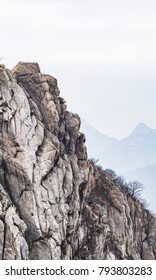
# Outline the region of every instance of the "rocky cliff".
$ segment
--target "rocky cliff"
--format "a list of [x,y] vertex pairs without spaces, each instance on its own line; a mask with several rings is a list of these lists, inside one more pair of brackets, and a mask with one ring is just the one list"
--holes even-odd
[[107,259],[156,259],[156,229],[155,218],[126,187],[125,183],[112,172],[104,170],[88,160],[84,134],[80,133],[80,119],[78,115],[67,111],[65,101],[60,95],[56,79],[49,75],[42,74],[37,63],[26,63],[20,62],[11,71],[0,65],[0,259]]

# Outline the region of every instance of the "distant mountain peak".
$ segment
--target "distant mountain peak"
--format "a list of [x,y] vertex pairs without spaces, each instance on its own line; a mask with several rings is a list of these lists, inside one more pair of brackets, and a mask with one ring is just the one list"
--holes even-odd
[[132,132],[132,135],[139,135],[142,134],[140,135],[145,134],[151,132],[152,129],[146,124],[144,123],[139,123],[134,129]]

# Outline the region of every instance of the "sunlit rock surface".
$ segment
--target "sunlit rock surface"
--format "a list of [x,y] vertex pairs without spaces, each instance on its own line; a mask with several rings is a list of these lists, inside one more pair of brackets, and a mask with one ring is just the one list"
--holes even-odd
[[84,134],[80,132],[80,119],[78,115],[67,111],[66,102],[60,95],[56,79],[49,75],[41,74],[38,63],[28,63],[20,62],[10,71],[0,64],[0,259],[86,259],[156,259],[156,230],[155,217],[134,197],[127,192],[113,173],[102,170],[88,160]]

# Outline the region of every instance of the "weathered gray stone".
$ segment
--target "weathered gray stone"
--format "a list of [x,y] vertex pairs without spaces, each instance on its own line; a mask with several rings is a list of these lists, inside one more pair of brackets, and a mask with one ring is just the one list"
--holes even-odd
[[156,229],[155,218],[149,211],[144,209],[143,205],[125,190],[115,179],[115,175],[96,166],[87,159],[87,150],[85,144],[85,136],[80,131],[81,122],[79,116],[67,111],[64,99],[60,97],[56,79],[49,75],[43,75],[37,63],[28,63],[20,62],[13,68],[12,73],[1,64],[0,69],[0,259],[109,259],[156,259]]

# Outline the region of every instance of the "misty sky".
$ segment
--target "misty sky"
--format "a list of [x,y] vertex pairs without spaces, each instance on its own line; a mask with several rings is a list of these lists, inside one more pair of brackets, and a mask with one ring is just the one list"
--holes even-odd
[[110,136],[121,138],[127,136],[138,122],[146,122],[151,128],[156,128],[156,23],[156,0],[48,0],[25,0],[27,1],[10,0],[0,1],[0,36],[1,40],[0,49],[0,56],[3,57],[2,63],[11,68],[19,61],[37,61],[40,65],[42,71],[51,74],[57,78],[62,97],[66,99],[68,105],[68,109],[79,114],[100,131]]

